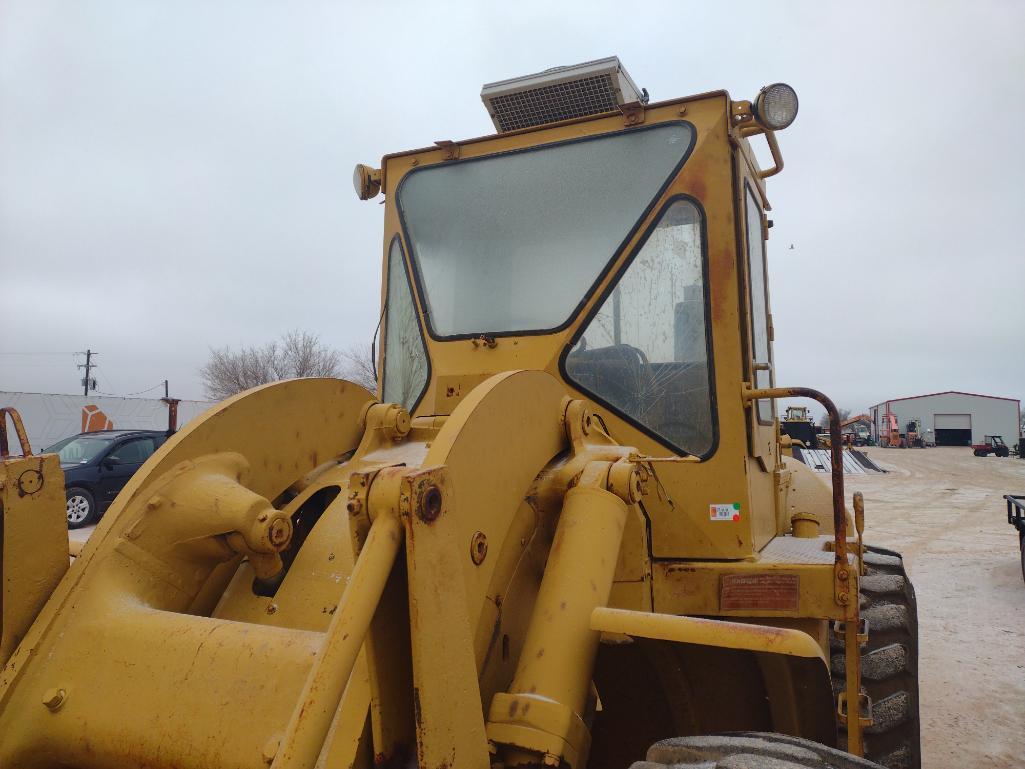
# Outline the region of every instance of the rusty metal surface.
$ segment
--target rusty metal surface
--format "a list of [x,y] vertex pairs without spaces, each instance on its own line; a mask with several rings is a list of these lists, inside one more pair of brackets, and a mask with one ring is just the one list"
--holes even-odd
[[847,565],[846,523],[844,485],[844,473],[842,453],[840,417],[835,404],[824,394],[814,389],[801,387],[772,387],[774,388],[750,389],[745,390],[745,398],[749,402],[764,398],[777,399],[792,397],[802,397],[812,399],[818,402],[826,409],[830,424],[829,429],[831,444],[832,503],[835,544],[835,563]]
[[[861,679],[860,647],[857,642],[857,629],[860,623],[858,578],[861,570],[860,558],[853,570],[848,558],[847,535],[847,519],[845,507],[843,453],[840,416],[834,403],[824,394],[811,388],[793,387],[776,387],[760,389],[745,389],[745,398],[750,402],[763,398],[805,397],[817,401],[826,409],[829,419],[832,489],[832,501],[834,524],[834,591],[837,603],[845,608],[845,666],[847,691],[859,691]],[[864,755],[863,728],[872,722],[862,715],[862,697],[852,697],[838,702],[838,718],[847,724],[847,750],[857,755]],[[860,557],[860,531],[858,549]]]
[[173,398],[162,398],[163,402],[168,406],[168,432],[173,434],[178,428],[178,407],[181,399]]
[[14,426],[15,432],[18,437],[23,456],[27,457],[32,455],[30,443],[21,417],[16,409],[9,407],[2,407],[0,411],[0,457],[5,458],[10,457],[7,427],[8,416]]
[[0,463],[0,591],[0,668],[6,663],[68,568],[69,559],[64,481],[57,454],[47,454],[25,457],[5,457]]

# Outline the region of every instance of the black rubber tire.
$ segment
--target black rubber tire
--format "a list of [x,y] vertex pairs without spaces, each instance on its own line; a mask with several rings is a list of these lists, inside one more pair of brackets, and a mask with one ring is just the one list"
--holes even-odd
[[[98,513],[96,502],[91,492],[81,487],[71,487],[66,490],[66,499],[68,506],[67,520],[69,529],[76,529],[90,525],[96,520]],[[72,504],[76,504],[77,514],[73,514],[71,510]]]
[[741,732],[718,735],[675,738],[655,743],[649,750],[645,761],[635,762],[630,769],[660,769],[690,767],[702,769],[882,769],[880,765],[839,750],[809,740],[773,733]]
[[973,454],[977,457],[987,456],[985,455],[987,454],[979,450],[974,450]]
[[[866,574],[861,580],[861,616],[869,621],[868,644],[861,650],[862,686],[872,700],[874,724],[865,728],[866,757],[890,769],[921,769],[921,757],[918,670],[918,629],[917,604],[913,585],[908,577],[900,553],[866,545]],[[835,693],[845,690],[844,640],[831,634],[831,669]],[[839,727],[838,745],[846,745],[846,729]]]

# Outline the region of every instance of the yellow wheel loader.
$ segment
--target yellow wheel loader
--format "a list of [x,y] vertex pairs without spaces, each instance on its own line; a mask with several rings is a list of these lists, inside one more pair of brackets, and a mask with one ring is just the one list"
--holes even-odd
[[[916,612],[913,591],[898,555],[863,545],[864,511],[860,495],[845,509],[838,412],[816,390],[775,386],[766,274],[767,179],[783,167],[776,136],[797,114],[797,95],[785,84],[770,85],[749,102],[720,91],[654,103],[613,58],[487,85],[481,93],[497,133],[385,156],[379,167],[358,166],[353,177],[359,198],[384,201],[382,323],[378,394],[334,379],[291,380],[259,387],[221,403],[174,434],[130,481],[69,567],[61,473],[55,457],[3,449],[3,586],[0,691],[0,766],[11,769],[277,769],[561,767],[919,767]],[[780,451],[776,399],[813,398],[831,415],[832,488]],[[752,141],[767,141],[773,166],[759,167]]]

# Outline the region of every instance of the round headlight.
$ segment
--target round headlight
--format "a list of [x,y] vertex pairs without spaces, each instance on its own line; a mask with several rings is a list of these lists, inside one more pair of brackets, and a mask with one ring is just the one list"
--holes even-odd
[[381,186],[381,176],[379,171],[363,164],[356,164],[353,175],[353,183],[356,193],[360,200],[367,200],[376,196],[380,190]]
[[793,88],[784,83],[778,83],[762,88],[754,102],[754,110],[757,121],[766,128],[773,130],[782,130],[792,124],[798,112],[798,98]]

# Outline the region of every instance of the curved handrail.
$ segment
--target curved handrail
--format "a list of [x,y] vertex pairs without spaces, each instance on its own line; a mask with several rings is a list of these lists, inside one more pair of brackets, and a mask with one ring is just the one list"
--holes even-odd
[[23,456],[27,457],[32,455],[31,447],[24,426],[23,421],[17,410],[11,407],[4,407],[0,409],[0,457],[6,458],[10,455],[9,448],[7,428],[7,417],[10,417],[19,440]]

